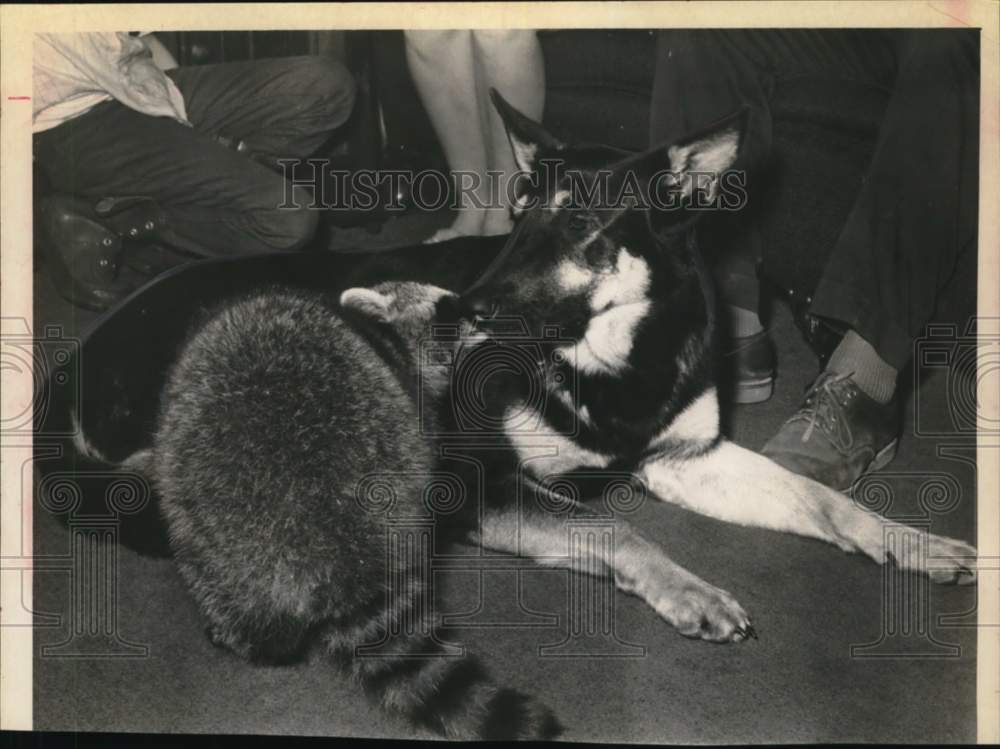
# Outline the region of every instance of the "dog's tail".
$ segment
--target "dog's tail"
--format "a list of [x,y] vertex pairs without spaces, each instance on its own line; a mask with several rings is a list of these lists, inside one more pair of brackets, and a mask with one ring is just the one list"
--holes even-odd
[[370,696],[380,701],[384,708],[407,718],[414,724],[452,740],[544,740],[554,738],[562,732],[562,727],[549,709],[529,695],[497,685],[480,663],[457,646],[442,642],[435,628],[432,615],[418,613],[422,605],[411,597],[399,603],[405,610],[389,615],[385,613],[348,632],[339,629],[327,637],[327,646],[338,663],[350,670]]

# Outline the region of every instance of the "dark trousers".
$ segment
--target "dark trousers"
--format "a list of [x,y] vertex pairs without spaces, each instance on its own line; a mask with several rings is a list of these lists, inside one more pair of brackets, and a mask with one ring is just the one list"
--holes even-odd
[[[355,87],[351,74],[337,61],[319,57],[296,57],[180,68],[167,72],[182,92],[192,129],[168,118],[147,116],[114,101],[105,102],[77,118],[34,136],[35,159],[55,190],[97,200],[106,196],[146,196],[155,199],[165,211],[175,244],[202,254],[231,255],[298,249],[313,236],[318,218],[316,212],[307,208],[313,197],[287,182],[273,167],[277,158],[304,158],[313,154],[348,117],[353,106]],[[223,145],[244,142],[245,151]],[[280,207],[294,202],[299,208]]]
[[[951,277],[961,252],[975,251],[978,201],[979,43],[977,30],[741,30],[661,31],[651,112],[651,141],[657,143],[679,138],[747,106],[750,112],[742,160],[748,171],[748,186],[752,196],[755,172],[767,162],[772,136],[771,95],[777,82],[802,76],[853,81],[881,87],[890,92],[873,158],[851,213],[825,265],[823,277],[812,295],[810,313],[849,325],[876,348],[882,358],[899,369],[910,360],[912,342],[934,313],[940,290]],[[716,270],[723,299],[739,306],[754,307],[755,267],[760,238],[746,220],[734,219],[725,243],[731,244]]]

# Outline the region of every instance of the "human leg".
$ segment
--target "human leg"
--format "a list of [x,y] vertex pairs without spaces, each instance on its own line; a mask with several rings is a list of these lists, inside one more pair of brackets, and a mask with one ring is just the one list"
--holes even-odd
[[864,473],[887,464],[894,454],[903,415],[895,392],[897,374],[909,363],[913,342],[936,311],[941,290],[953,274],[960,254],[975,247],[978,155],[978,39],[975,32],[952,30],[911,30],[898,35],[891,49],[896,61],[892,90],[869,171],[842,234],[831,252],[810,308],[810,314],[833,321],[848,330],[798,411],[766,445],[763,452],[790,469],[843,490]]
[[[439,139],[452,172],[485,175],[488,166],[487,149],[484,134],[486,130],[477,96],[472,32],[467,30],[405,31],[407,59],[413,79]],[[458,186],[462,201],[456,219],[450,227],[436,235],[437,239],[447,239],[465,235],[479,235],[482,229],[488,197],[482,185],[470,191]]]
[[[746,40],[741,35],[719,30],[672,30],[659,32],[651,106],[650,144],[668,143],[706,127],[742,108],[748,109],[748,121],[741,152],[742,167],[751,174],[766,162],[771,143],[771,118],[764,66],[744,54]],[[759,318],[759,282],[756,273],[761,244],[754,221],[742,211],[720,217],[700,238],[723,304],[725,337],[723,371],[727,388],[736,402],[750,403],[768,399],[773,389],[775,359],[773,347]]]
[[887,363],[899,371],[910,360],[912,341],[934,314],[940,290],[952,276],[960,254],[975,245],[978,198],[978,141],[979,85],[978,39],[976,32],[942,29],[908,31],[899,41],[898,72],[870,168],[852,212],[829,259],[811,305],[812,314],[836,320],[851,327],[874,348]]
[[487,123],[486,139],[488,169],[502,174],[499,193],[493,196],[484,221],[482,235],[508,234],[512,226],[503,180],[512,178],[517,170],[504,125],[488,95],[489,89],[494,88],[511,104],[530,118],[540,121],[543,111],[545,92],[545,72],[541,48],[535,30],[510,29],[506,30],[477,30],[473,32],[478,66],[478,100],[483,108],[481,120]]
[[197,130],[214,137],[223,137],[234,142],[243,142],[248,152],[272,167],[278,158],[304,158],[314,153],[350,116],[355,98],[356,85],[349,71],[337,59],[321,56],[301,56],[177,68],[168,72],[184,96],[189,118]]
[[[168,218],[164,239],[169,244],[197,254],[218,255],[267,252],[294,249],[307,242],[316,226],[316,213],[308,210],[309,196],[297,186],[293,189],[279,174],[214,141],[211,136],[166,118],[150,117],[115,102],[106,102],[81,116],[35,136],[35,155],[55,191],[84,197],[96,203],[103,197],[140,195],[154,199]],[[294,200],[300,208],[283,210],[279,207]]]

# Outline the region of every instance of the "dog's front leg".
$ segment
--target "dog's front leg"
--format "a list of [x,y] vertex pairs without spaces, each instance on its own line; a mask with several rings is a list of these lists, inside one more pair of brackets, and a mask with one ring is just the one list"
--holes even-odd
[[937,582],[972,583],[976,578],[972,567],[977,551],[965,542],[931,534],[928,539],[927,569],[918,569],[919,554],[902,559],[887,559],[884,530],[892,521],[860,507],[845,495],[808,478],[793,473],[757,453],[723,440],[705,452],[692,456],[661,457],[646,463],[639,472],[654,494],[665,500],[718,519],[743,525],[761,527],[817,538],[834,544],[846,551],[863,553],[880,563],[891,561],[927,574]]
[[[645,539],[632,526],[621,520],[615,520],[612,545],[579,545],[577,554],[571,554],[570,528],[562,517],[531,509],[519,512],[514,508],[485,512],[477,539],[484,547],[533,559],[546,566],[563,567],[591,575],[612,573],[618,588],[641,597],[685,636],[717,642],[739,641],[754,635],[748,615],[730,594],[704,581],[671,560],[661,548]],[[590,512],[584,505],[575,504],[572,511],[577,515]]]

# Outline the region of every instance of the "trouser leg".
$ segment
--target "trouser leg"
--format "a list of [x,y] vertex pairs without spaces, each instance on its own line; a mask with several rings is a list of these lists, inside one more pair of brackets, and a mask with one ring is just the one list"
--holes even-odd
[[[749,110],[747,129],[741,148],[740,164],[747,170],[752,184],[753,172],[765,162],[771,143],[771,120],[766,75],[743,56],[738,42],[728,32],[716,30],[671,30],[660,32],[657,42],[655,74],[651,103],[650,144],[670,143],[699,130],[745,107]],[[759,295],[756,268],[760,252],[759,235],[745,209],[737,213],[717,215],[704,229],[701,244],[708,257],[723,302],[756,311]]]
[[940,290],[951,277],[961,252],[975,247],[978,199],[978,175],[979,55],[978,32],[961,30],[912,30],[900,37],[898,52],[898,72],[867,178],[843,231],[831,253],[812,303],[811,313],[848,324],[877,349],[880,357],[898,370],[910,360],[912,341],[934,314]]
[[[328,64],[304,63],[300,57],[281,60],[228,64],[170,71],[184,96],[193,129],[168,119],[148,116],[110,101],[58,127],[35,136],[35,155],[56,190],[95,199],[110,195],[141,195],[151,197],[164,209],[179,246],[199,253],[218,255],[259,253],[295,249],[308,242],[315,230],[318,214],[308,208],[313,199],[299,186],[293,187],[271,169],[215,141],[221,135],[245,141],[256,154],[302,157],[321,144],[348,115],[354,87],[337,75],[320,87],[318,80]],[[273,92],[279,87],[290,92],[285,97]]]
[[303,56],[179,68],[169,72],[184,97],[189,118],[198,130],[213,135],[244,142],[250,152],[272,160],[280,158],[304,158],[314,153],[351,114],[356,88],[352,76],[340,62],[332,58],[313,56]]

